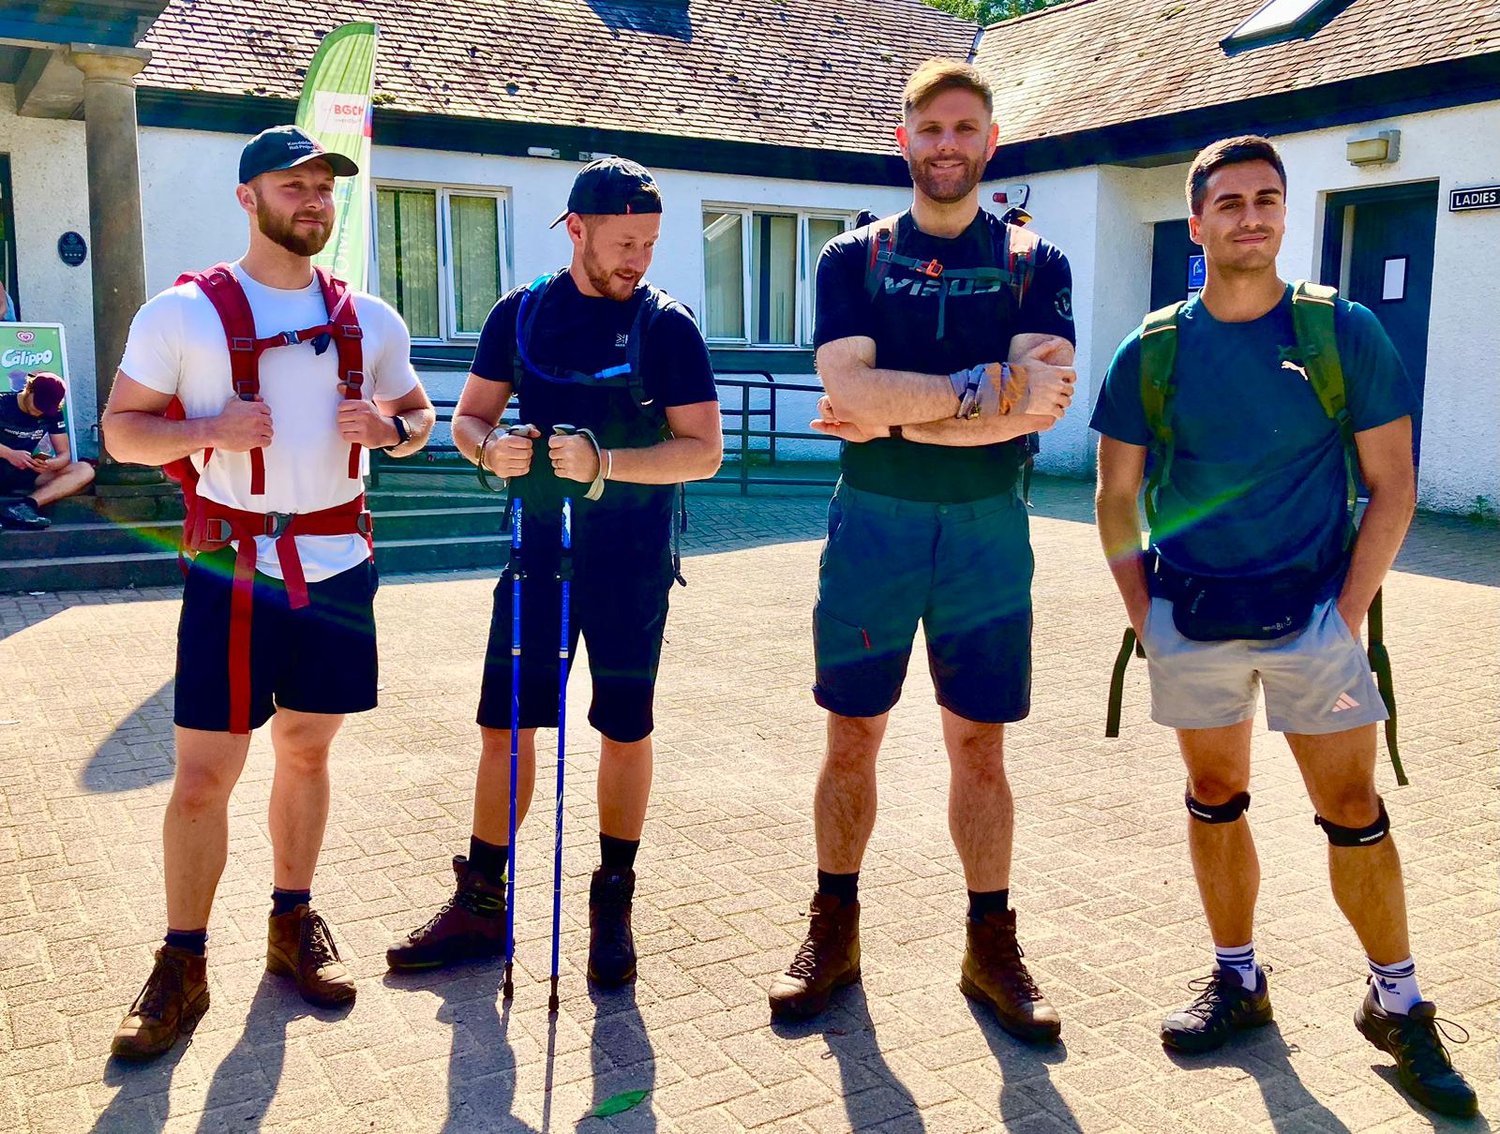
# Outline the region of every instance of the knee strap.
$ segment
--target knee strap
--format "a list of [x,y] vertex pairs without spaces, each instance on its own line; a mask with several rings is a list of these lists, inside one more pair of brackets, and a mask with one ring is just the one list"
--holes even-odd
[[1226,802],[1216,805],[1205,804],[1193,797],[1189,788],[1184,797],[1185,806],[1192,818],[1210,824],[1230,823],[1239,819],[1249,807],[1251,799],[1250,793],[1242,791],[1233,796]]
[[1330,844],[1334,846],[1347,847],[1361,847],[1374,845],[1387,837],[1390,829],[1390,822],[1382,799],[1377,797],[1379,812],[1377,819],[1366,827],[1360,828],[1351,828],[1335,824],[1319,816],[1315,816],[1315,824],[1323,828]]

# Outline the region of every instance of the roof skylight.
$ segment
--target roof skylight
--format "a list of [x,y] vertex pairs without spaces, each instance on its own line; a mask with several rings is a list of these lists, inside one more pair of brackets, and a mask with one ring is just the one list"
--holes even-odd
[[1233,55],[1260,47],[1291,40],[1309,38],[1327,24],[1354,0],[1266,0],[1253,13],[1233,30],[1220,44],[1226,55]]

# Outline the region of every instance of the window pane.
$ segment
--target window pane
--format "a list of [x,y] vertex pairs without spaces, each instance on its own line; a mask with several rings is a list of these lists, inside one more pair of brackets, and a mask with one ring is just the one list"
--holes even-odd
[[797,275],[797,216],[791,215],[754,214],[752,234],[752,314],[754,333],[751,340],[757,344],[788,345],[795,343]]
[[705,211],[703,215],[704,233],[706,332],[707,338],[744,339],[744,274],[742,232],[743,219],[739,214]]
[[436,196],[435,191],[379,188],[376,201],[379,272],[379,295],[400,312],[415,338],[437,338],[441,336],[438,314],[438,282]]
[[449,203],[453,248],[455,302],[455,332],[478,333],[500,293],[498,202],[495,198],[450,195]]
[[807,229],[809,245],[807,259],[808,286],[806,294],[809,312],[815,312],[815,284],[817,263],[824,247],[831,239],[844,231],[844,222],[838,219],[809,217]]

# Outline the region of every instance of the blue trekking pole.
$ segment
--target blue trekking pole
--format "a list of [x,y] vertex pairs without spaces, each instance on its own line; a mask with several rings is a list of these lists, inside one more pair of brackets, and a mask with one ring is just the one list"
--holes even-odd
[[510,510],[511,532],[511,549],[509,571],[511,578],[512,624],[511,647],[511,678],[510,765],[505,957],[503,996],[509,1000],[513,995],[512,967],[515,949],[514,925],[516,861],[517,798],[521,691],[521,586],[523,575],[521,563],[523,510],[521,498],[518,494],[513,496]]
[[553,911],[552,918],[551,991],[548,1010],[555,1014],[560,1006],[558,994],[562,876],[566,710],[566,697],[570,658],[570,587],[572,575],[572,498],[564,498],[562,505],[561,550],[558,576],[560,583],[560,624],[558,718],[556,784]]

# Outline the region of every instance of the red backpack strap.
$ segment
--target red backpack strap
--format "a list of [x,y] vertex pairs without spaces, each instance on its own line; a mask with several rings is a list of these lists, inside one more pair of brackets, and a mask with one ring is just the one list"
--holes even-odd
[[[220,263],[204,272],[184,274],[178,283],[194,282],[213,305],[221,320],[229,354],[232,386],[236,397],[253,402],[259,395],[258,362],[262,347],[256,340],[254,317],[243,289],[228,264]],[[250,451],[251,469],[250,495],[263,495],[265,491],[264,449],[257,448]]]
[[[333,276],[322,267],[316,267],[315,271],[323,293],[334,335],[338,357],[339,377],[346,399],[358,399],[363,397],[364,372],[363,367],[362,332],[356,314],[352,291],[344,281]],[[360,480],[361,444],[351,443],[348,475],[351,480]]]
[[866,293],[872,300],[879,295],[889,270],[900,214],[893,214],[871,224],[871,231],[865,277]]

